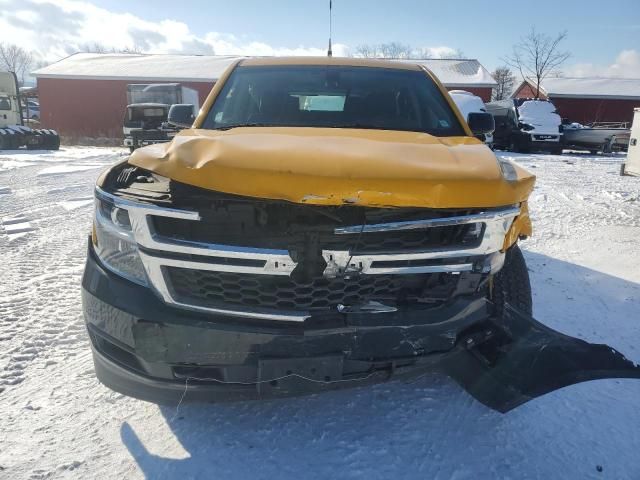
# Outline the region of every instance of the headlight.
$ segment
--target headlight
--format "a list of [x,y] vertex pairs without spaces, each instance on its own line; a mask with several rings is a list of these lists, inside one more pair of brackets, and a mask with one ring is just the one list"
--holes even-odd
[[504,179],[510,182],[516,181],[518,178],[516,169],[514,165],[508,160],[498,157],[497,158],[498,162]]
[[94,232],[93,240],[95,252],[106,268],[117,274],[141,285],[148,285],[145,270],[139,255],[127,210],[116,206],[108,199],[96,196]]

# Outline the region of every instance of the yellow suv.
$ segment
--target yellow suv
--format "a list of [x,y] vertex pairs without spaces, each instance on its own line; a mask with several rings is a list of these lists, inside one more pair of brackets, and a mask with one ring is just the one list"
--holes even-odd
[[143,147],[101,176],[96,187],[95,221],[83,283],[84,309],[99,379],[108,386],[129,395],[161,402],[178,400],[186,391],[188,400],[247,398],[305,393],[370,382],[431,367],[442,368],[488,405],[503,411],[529,398],[524,394],[514,398],[509,384],[497,395],[493,385],[478,387],[478,380],[495,361],[494,354],[509,341],[510,322],[532,326],[530,285],[526,266],[516,241],[532,232],[526,203],[535,177],[514,163],[498,159],[476,136],[493,131],[493,116],[476,112],[463,119],[445,89],[426,68],[409,62],[328,58],[261,58],[239,60],[216,84],[195,120],[190,105],[173,105],[168,121],[184,129],[169,143]]

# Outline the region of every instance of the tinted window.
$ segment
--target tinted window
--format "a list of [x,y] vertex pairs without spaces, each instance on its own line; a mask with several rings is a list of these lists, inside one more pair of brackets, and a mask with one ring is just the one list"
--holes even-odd
[[204,123],[203,128],[216,129],[242,125],[365,128],[427,132],[439,136],[465,135],[464,131],[446,100],[435,84],[424,72],[418,71],[363,67],[323,66],[266,66],[262,67],[239,67],[235,69],[217,98]]

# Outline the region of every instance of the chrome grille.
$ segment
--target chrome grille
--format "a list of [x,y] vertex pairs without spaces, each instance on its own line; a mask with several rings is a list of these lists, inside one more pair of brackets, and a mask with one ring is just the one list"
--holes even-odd
[[[295,311],[284,313],[274,312],[272,307],[279,309],[283,306],[272,299],[254,301],[248,294],[234,302],[229,294],[211,300],[204,292],[205,302],[192,302],[182,287],[190,283],[185,281],[175,285],[168,272],[182,270],[197,272],[194,278],[207,279],[212,286],[213,277],[218,277],[216,285],[223,285],[224,274],[243,275],[253,279],[257,276],[283,277],[283,282],[289,279],[298,265],[292,252],[284,248],[257,248],[250,245],[232,245],[212,243],[164,235],[155,228],[154,219],[163,218],[192,222],[201,222],[201,215],[195,211],[168,208],[131,201],[105,192],[97,187],[96,195],[127,211],[143,264],[152,286],[165,302],[179,307],[251,318],[292,321],[302,321],[309,317],[315,301],[325,309],[341,302],[328,286],[333,279],[344,283],[344,289],[337,292],[345,297],[350,280],[344,277],[363,278],[362,284],[378,285],[387,282],[387,289],[392,291],[393,277],[443,272],[458,273],[476,269],[478,262],[473,263],[474,258],[497,254],[502,247],[506,233],[520,209],[513,207],[470,215],[443,217],[409,221],[348,226],[334,229],[333,237],[345,237],[345,245],[357,245],[357,238],[380,232],[422,231],[448,226],[468,225],[481,227],[477,241],[446,246],[438,245],[404,246],[397,252],[397,245],[385,253],[384,242],[374,253],[338,248],[339,244],[327,244],[328,248],[321,247],[319,252],[326,266],[317,278],[307,279],[306,289],[317,290],[316,294],[309,297],[299,296],[290,304]],[[499,268],[500,262],[492,259],[484,268]],[[367,295],[364,289],[355,301],[362,301]],[[249,244],[256,241],[249,236],[245,241]],[[320,300],[323,294],[327,300]]]

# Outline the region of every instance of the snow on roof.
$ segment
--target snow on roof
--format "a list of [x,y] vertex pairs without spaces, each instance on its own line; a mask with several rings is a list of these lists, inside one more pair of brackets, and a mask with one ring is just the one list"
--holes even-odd
[[444,85],[448,87],[466,87],[470,86],[479,87],[496,87],[497,83],[486,68],[482,66],[478,60],[472,59],[426,59],[422,60],[401,60],[408,62],[423,65],[433,72]]
[[542,89],[547,96],[559,98],[566,97],[595,98],[634,99],[640,99],[640,79],[620,78],[584,77],[559,77],[557,78],[547,78],[542,83]]
[[[230,64],[238,59],[246,57],[232,56],[164,55],[134,54],[105,54],[77,53],[48,66],[34,71],[33,76],[40,78],[98,79],[175,82],[196,81],[216,81]],[[495,87],[496,82],[487,70],[476,60],[425,59],[427,60],[397,60],[402,62],[423,65],[428,68],[448,87]]]
[[77,53],[48,66],[37,70],[32,74],[37,78],[99,79],[106,80],[168,81],[185,82],[185,81],[206,82],[217,80],[230,64],[242,57],[234,56],[165,55],[129,54],[107,54]]

